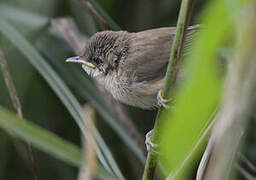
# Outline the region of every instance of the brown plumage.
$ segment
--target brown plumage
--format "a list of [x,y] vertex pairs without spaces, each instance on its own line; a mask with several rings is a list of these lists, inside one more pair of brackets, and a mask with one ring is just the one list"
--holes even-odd
[[[157,106],[157,99],[156,97],[159,90],[163,88],[164,77],[166,72],[169,59],[172,42],[175,34],[176,28],[158,28],[156,29],[148,30],[135,33],[131,33],[124,31],[105,31],[94,34],[89,40],[85,48],[82,56],[68,59],[67,62],[76,62],[81,63],[84,70],[101,84],[118,100],[124,103],[145,109],[149,109]],[[190,46],[193,37],[199,26],[192,26],[188,28],[185,40],[184,51],[186,53]]]

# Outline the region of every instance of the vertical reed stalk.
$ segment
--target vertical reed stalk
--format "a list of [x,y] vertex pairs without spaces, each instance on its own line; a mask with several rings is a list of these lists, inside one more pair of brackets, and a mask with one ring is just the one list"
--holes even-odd
[[[185,38],[186,31],[189,23],[193,7],[193,4],[194,0],[182,0],[178,19],[176,32],[175,36],[171,50],[170,59],[167,69],[165,83],[164,88],[162,92],[162,97],[165,99],[170,99],[171,97],[171,93],[170,93],[173,89],[176,78],[178,71],[178,70],[177,66],[181,58],[182,54],[183,42]],[[147,158],[146,165],[144,171],[143,178],[141,179],[146,180],[153,179],[154,177],[157,165],[157,154],[152,154],[154,153],[149,152]],[[163,110],[159,109],[156,119],[154,127],[154,133],[152,137],[153,142],[158,142],[159,137],[160,133],[159,130],[160,124],[159,117],[160,117]]]

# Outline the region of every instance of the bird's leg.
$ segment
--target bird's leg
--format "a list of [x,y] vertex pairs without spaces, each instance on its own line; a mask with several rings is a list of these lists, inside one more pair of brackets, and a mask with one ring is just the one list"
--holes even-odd
[[145,142],[146,146],[148,152],[153,153],[159,154],[158,153],[158,152],[154,149],[158,147],[158,145],[153,143],[152,140],[152,136],[154,132],[153,128],[152,130],[151,130],[146,134],[146,138]]
[[162,108],[168,109],[169,107],[170,106],[166,104],[168,103],[172,100],[170,99],[164,99],[162,96],[162,90],[159,90],[157,96],[157,102],[159,106],[160,107],[164,107]]

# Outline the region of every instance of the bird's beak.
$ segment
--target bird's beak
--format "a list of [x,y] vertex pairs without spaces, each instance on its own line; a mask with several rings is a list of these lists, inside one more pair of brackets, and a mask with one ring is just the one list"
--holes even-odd
[[84,60],[79,56],[74,56],[76,57],[71,57],[67,59],[66,58],[66,62],[79,63],[87,66],[94,69],[97,67],[93,64]]

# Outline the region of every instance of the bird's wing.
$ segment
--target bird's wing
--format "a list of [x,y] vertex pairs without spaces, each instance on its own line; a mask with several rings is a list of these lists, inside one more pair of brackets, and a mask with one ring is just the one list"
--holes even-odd
[[[137,84],[138,83],[146,81],[148,82],[153,81],[151,82],[157,81],[159,85],[164,82],[161,80],[164,78],[169,60],[170,52],[172,43],[175,33],[175,28],[160,28],[156,29],[150,30],[134,33],[131,43],[131,46],[129,50],[129,55],[125,61],[126,67],[131,67],[132,65],[134,80]],[[189,27],[186,36],[184,47],[184,55],[188,50],[195,33],[199,26],[193,26]],[[152,88],[154,89],[154,83],[149,83],[152,84]]]

